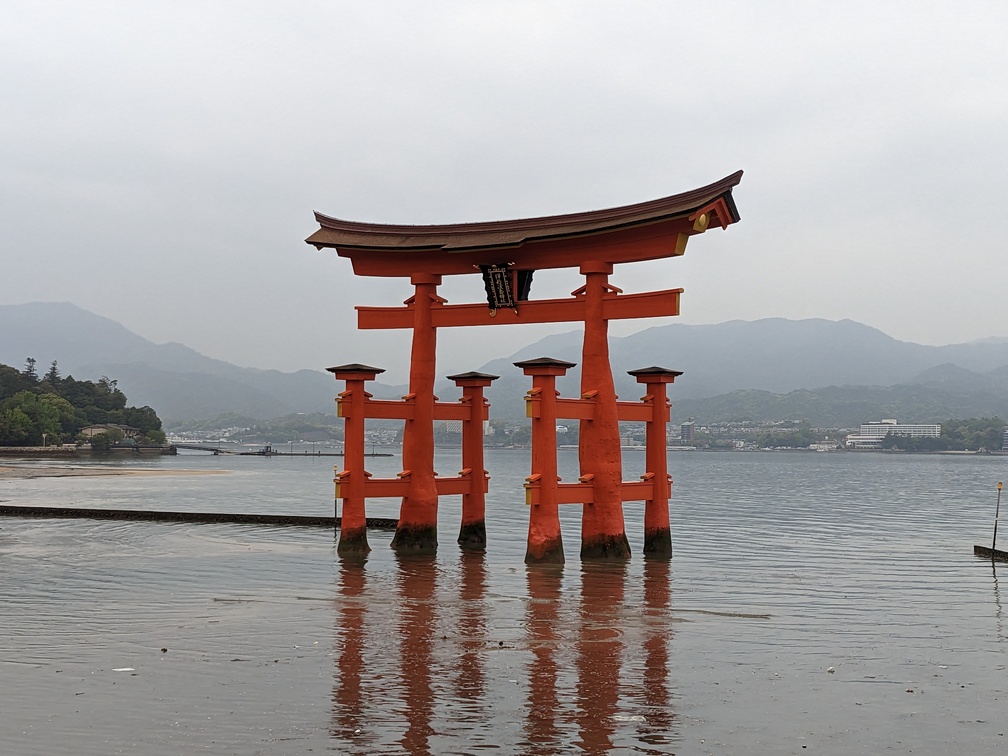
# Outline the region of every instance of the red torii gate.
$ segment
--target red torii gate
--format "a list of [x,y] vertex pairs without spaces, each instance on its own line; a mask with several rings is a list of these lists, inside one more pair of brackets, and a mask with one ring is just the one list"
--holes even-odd
[[[436,225],[390,225],[345,221],[314,213],[320,228],[305,241],[319,249],[330,248],[351,259],[355,275],[409,278],[415,293],[400,307],[357,307],[360,329],[409,328],[413,330],[409,390],[402,403],[373,401],[363,386],[382,370],[356,364],[329,369],[348,386],[338,405],[347,425],[345,469],[337,475],[337,495],[344,503],[339,552],[368,550],[363,506],[366,496],[403,496],[394,549],[436,551],[438,495],[453,493],[475,498],[481,508],[486,485],[480,437],[479,468],[469,467],[456,478],[439,478],[434,471],[434,420],[467,418],[469,427],[486,411],[481,389],[495,377],[471,373],[470,395],[457,405],[438,402],[434,394],[437,327],[583,321],[584,325],[580,400],[566,400],[572,419],[580,419],[579,459],[581,475],[576,488],[560,488],[550,480],[549,448],[555,456],[555,418],[551,444],[542,418],[536,423],[532,402],[540,412],[556,412],[554,380],[571,364],[518,364],[534,381],[529,414],[540,429],[526,496],[532,506],[527,561],[562,561],[558,522],[555,537],[531,525],[543,521],[542,507],[552,508],[563,499],[583,503],[581,557],[630,557],[624,526],[622,501],[644,499],[650,503],[645,516],[646,541],[653,556],[671,555],[668,515],[669,482],[665,467],[664,429],[668,410],[663,387],[679,373],[656,367],[634,372],[648,386],[651,409],[637,417],[615,395],[608,348],[608,320],[679,315],[680,288],[626,295],[608,282],[614,265],[683,255],[688,239],[715,225],[724,228],[740,220],[731,193],[743,176],[740,171],[708,186],[648,202],[592,212],[508,221]],[[403,473],[394,480],[369,479],[363,468],[363,424],[366,417],[404,418]],[[640,484],[623,482],[618,422],[622,419],[648,419],[647,476]],[[577,267],[586,281],[567,298],[530,300],[527,293],[535,269]],[[489,304],[450,304],[436,293],[443,276],[471,274],[482,271]],[[470,520],[469,541],[477,546],[483,523]],[[657,518],[649,532],[648,510]]]

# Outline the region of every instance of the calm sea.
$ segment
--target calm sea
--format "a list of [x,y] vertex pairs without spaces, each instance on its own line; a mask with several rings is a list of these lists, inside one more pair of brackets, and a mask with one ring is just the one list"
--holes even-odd
[[[484,557],[462,556],[457,548],[458,499],[442,500],[439,555],[432,559],[398,559],[388,546],[392,534],[372,530],[367,563],[340,563],[329,530],[243,526],[0,519],[0,752],[13,754],[592,753],[767,754],[1008,753],[1008,634],[1002,604],[1008,569],[972,557],[973,543],[990,544],[998,480],[1008,479],[1008,458],[809,453],[672,453],[674,560],[668,565],[642,560],[642,504],[626,504],[626,527],[635,556],[626,566],[579,562],[579,506],[564,509],[563,534],[568,563],[560,569],[525,569],[527,514],[520,485],[528,470],[528,451],[489,453],[488,551]],[[317,514],[332,514],[332,467],[340,458],[189,455],[123,464],[132,467],[228,470],[228,475],[0,480],[0,500],[15,504]],[[373,458],[368,469],[380,476],[400,469],[396,458]],[[459,455],[445,449],[437,462],[443,475],[457,472]],[[643,453],[625,453],[626,479],[642,472]],[[561,476],[574,480],[576,452],[561,452]],[[397,501],[371,503],[370,516],[396,516]]]

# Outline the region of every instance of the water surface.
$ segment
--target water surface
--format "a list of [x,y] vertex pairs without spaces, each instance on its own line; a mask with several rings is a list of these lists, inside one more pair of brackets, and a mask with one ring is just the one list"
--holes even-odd
[[[527,515],[519,484],[528,471],[527,451],[490,452],[487,555],[462,555],[455,546],[459,517],[458,497],[442,499],[436,559],[399,558],[388,547],[391,533],[369,532],[373,552],[365,562],[340,561],[328,530],[246,526],[9,519],[0,522],[0,716],[9,753],[529,753],[1005,753],[1008,639],[999,581],[1008,584],[1004,567],[972,558],[972,544],[990,542],[997,480],[1006,478],[1008,458],[788,453],[672,453],[674,561],[666,565],[641,559],[643,505],[626,504],[626,525],[634,556],[627,565],[579,562],[579,507],[563,508],[566,566],[528,569],[523,564]],[[228,475],[11,480],[0,482],[0,499],[14,504],[331,514],[333,458],[188,456],[119,463],[183,469],[228,469]],[[398,471],[396,458],[372,458],[368,468],[378,476]],[[577,452],[560,451],[561,476],[574,479]],[[437,461],[442,474],[455,474],[458,454],[445,449]],[[397,501],[369,503],[371,516],[395,516]],[[627,451],[625,478],[639,474],[644,454]]]

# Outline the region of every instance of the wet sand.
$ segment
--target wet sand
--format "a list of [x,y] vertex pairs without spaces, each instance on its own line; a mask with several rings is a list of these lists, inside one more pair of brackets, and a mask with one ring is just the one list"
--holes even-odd
[[104,467],[90,466],[82,467],[60,466],[0,466],[0,480],[11,479],[20,480],[42,478],[123,476],[138,477],[227,474],[227,470],[165,469],[141,469],[121,467]]

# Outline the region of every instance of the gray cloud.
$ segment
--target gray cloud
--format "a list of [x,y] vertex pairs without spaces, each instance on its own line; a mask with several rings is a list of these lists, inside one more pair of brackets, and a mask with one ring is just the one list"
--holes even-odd
[[[237,364],[291,369],[362,360],[401,372],[409,348],[406,334],[357,333],[353,305],[397,303],[411,293],[401,281],[353,280],[348,262],[301,242],[313,230],[312,209],[348,219],[387,222],[450,222],[550,214],[619,205],[680,192],[745,168],[736,196],[743,222],[694,239],[685,258],[620,268],[612,280],[627,291],[682,285],[684,323],[770,316],[854,318],[900,338],[934,344],[1007,334],[1002,316],[1005,233],[998,217],[1008,121],[1006,58],[1001,40],[1008,8],[999,3],[623,3],[116,3],[11,3],[0,31],[0,241],[3,251],[0,302],[67,300],[118,320],[156,342],[174,340]],[[480,334],[440,333],[444,370],[469,369],[547,331],[531,328]],[[535,293],[567,293],[579,284],[572,273],[541,276]],[[478,279],[447,281],[443,291],[453,302],[481,297]],[[653,322],[615,326],[618,333]]]

